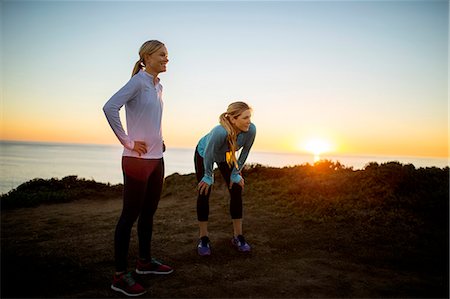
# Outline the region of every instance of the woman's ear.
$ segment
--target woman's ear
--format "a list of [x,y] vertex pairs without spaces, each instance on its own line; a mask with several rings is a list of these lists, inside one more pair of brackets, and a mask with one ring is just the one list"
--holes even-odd
[[148,60],[149,62],[150,56],[149,54],[148,54],[144,54],[143,57],[144,64],[147,65]]

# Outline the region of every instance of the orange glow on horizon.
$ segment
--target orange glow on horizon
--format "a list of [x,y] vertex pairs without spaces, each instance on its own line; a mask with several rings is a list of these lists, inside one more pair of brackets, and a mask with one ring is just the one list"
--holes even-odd
[[[330,136],[324,133],[311,136],[270,134],[271,132],[259,131],[252,150],[266,152],[310,154],[319,157],[325,155],[358,155],[391,156],[432,157],[449,157],[447,138],[442,138],[441,134],[430,134],[418,141],[405,138],[391,138],[391,136]],[[58,125],[42,122],[35,122],[34,126],[20,125],[26,122],[3,122],[2,129],[0,133],[0,140],[46,142],[55,142],[89,144],[120,144],[107,124],[102,119],[93,126],[83,124],[76,126],[62,122]],[[181,130],[166,130],[164,138],[169,148],[180,148],[195,147],[199,133],[186,134]]]

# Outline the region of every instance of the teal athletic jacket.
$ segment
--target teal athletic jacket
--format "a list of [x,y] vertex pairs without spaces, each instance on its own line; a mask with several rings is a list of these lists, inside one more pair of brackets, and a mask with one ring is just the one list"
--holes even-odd
[[[213,173],[213,166],[214,162],[218,163],[226,161],[226,153],[230,151],[228,146],[227,137],[227,131],[221,125],[217,125],[206,135],[199,140],[197,147],[197,151],[204,160],[204,176],[201,180],[211,186],[214,182]],[[248,131],[239,133],[237,137],[237,141],[238,147],[236,151],[242,149],[238,159],[238,167],[233,167],[230,179],[234,183],[239,183],[242,178],[240,174],[254,141],[256,134],[256,129],[255,124],[251,123]]]

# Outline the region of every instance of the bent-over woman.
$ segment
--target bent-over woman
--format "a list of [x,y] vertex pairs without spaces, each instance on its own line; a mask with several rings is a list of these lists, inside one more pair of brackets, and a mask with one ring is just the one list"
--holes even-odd
[[[208,230],[209,202],[211,187],[214,183],[213,170],[214,163],[217,163],[219,169],[229,189],[230,197],[230,213],[232,221],[234,234],[231,240],[232,245],[240,252],[251,252],[251,246],[247,243],[242,230],[243,210],[242,193],[244,186],[244,180],[241,171],[247,158],[254,141],[256,134],[256,127],[251,121],[251,109],[245,102],[234,102],[229,105],[227,111],[221,114],[219,118],[220,124],[213,128],[208,134],[201,138],[197,145],[194,158],[196,175],[198,183],[197,214],[199,226],[199,239],[197,249],[199,256],[207,256],[211,255],[211,247]],[[242,149],[238,159],[236,157],[236,152]]]

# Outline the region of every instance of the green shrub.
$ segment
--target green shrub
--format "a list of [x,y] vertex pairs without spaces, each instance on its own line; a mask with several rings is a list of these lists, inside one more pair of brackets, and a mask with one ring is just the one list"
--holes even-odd
[[45,180],[43,179],[34,179],[20,185],[6,194],[0,196],[1,209],[6,209],[36,206],[41,204],[58,203],[67,202],[84,198],[105,198],[118,197],[122,194],[123,186],[120,184],[114,185],[99,183],[92,180],[88,180],[74,176],[67,176],[61,179],[54,178]]

